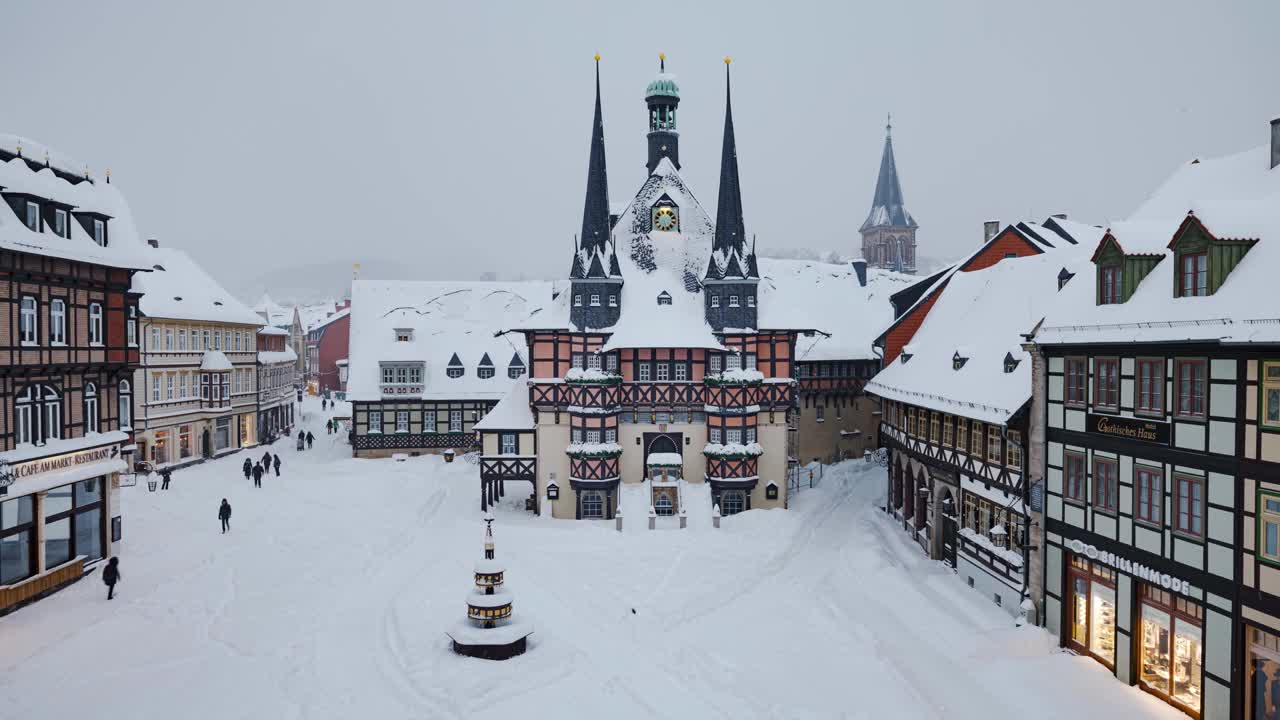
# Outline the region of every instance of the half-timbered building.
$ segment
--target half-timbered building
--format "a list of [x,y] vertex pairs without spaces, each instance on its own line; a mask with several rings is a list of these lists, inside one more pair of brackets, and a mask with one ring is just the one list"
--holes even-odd
[[448,450],[469,451],[477,448],[476,424],[519,381],[526,378],[528,365],[526,347],[512,336],[494,336],[501,329],[535,316],[552,300],[552,282],[427,282],[357,280],[352,284],[352,337],[347,394],[353,409],[352,447],[356,457],[385,457],[398,453],[415,454]]
[[1192,715],[1207,718],[1273,718],[1280,705],[1280,457],[1280,311],[1273,297],[1280,243],[1280,120],[1272,123],[1271,145],[1218,159],[1196,159],[1183,166],[1125,222],[1113,224],[1097,244],[1075,304],[1052,311],[1033,339],[1043,361],[1036,388],[1044,402],[1045,548],[1044,577],[1046,625],[1067,648],[1096,659],[1126,683],[1137,685]]
[[134,419],[132,374],[139,361],[137,294],[131,291],[131,276],[145,266],[136,254],[138,240],[126,202],[106,178],[94,178],[80,165],[28,140],[0,134],[0,321],[0,615],[80,579],[92,566],[120,551],[121,512],[118,487],[131,447],[128,434]]
[[269,324],[258,331],[257,357],[257,430],[259,442],[271,442],[273,438],[289,434],[294,424],[296,372],[297,356],[289,342],[289,330]]
[[258,444],[257,335],[264,322],[260,316],[231,295],[184,252],[150,240],[140,253],[152,271],[135,277],[135,290],[142,293],[140,340],[142,347],[142,366],[137,370],[134,385],[139,411],[134,426],[139,458],[157,467],[182,466]]
[[[909,343],[869,382],[868,391],[884,400],[881,440],[890,451],[886,510],[909,531],[927,554],[948,564],[974,588],[1013,615],[1022,614],[1024,601],[1032,597],[1028,535],[1032,517],[1024,456],[1032,394],[1031,366],[1022,340],[1059,298],[1087,252],[1073,239],[1054,234],[1052,243],[1029,257],[1012,256],[986,268],[952,273]],[[1048,234],[1042,225],[1029,226]]]
[[[719,195],[715,219],[698,202],[680,172],[676,109],[682,98],[674,78],[662,71],[647,87],[649,174],[621,212],[611,218],[597,65],[596,93],[583,220],[569,268],[569,285],[545,311],[512,328],[528,348],[530,376],[522,400],[532,408],[535,427],[535,507],[557,518],[613,518],[623,492],[636,493],[636,506],[662,516],[718,505],[722,514],[787,505],[787,465],[794,452],[794,372],[797,326],[782,309],[770,314],[761,304],[786,302],[764,292],[753,243],[744,225],[732,115],[727,94]],[[482,455],[482,502],[493,501],[508,477]],[[511,428],[481,429],[486,448],[491,434],[512,436]]]

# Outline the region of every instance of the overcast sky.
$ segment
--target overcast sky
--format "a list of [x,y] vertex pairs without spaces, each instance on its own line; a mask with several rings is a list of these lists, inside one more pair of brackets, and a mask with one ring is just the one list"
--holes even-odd
[[664,51],[681,88],[681,156],[685,178],[714,214],[724,102],[722,58],[732,55],[736,128],[746,219],[762,250],[801,247],[853,255],[873,191],[887,112],[893,112],[895,149],[907,205],[919,223],[920,255],[951,258],[980,242],[982,220],[1040,218],[1056,211],[1096,224],[1127,215],[1179,162],[1265,143],[1270,119],[1280,111],[1280,2],[1066,2],[691,3],[373,2],[66,3],[6,2],[0,67],[11,88],[0,106],[0,128],[46,143],[96,168],[110,167],[145,234],[188,250],[231,290],[245,297],[341,294],[353,261],[365,264],[362,276],[472,279],[484,271],[559,278],[568,272],[570,239],[580,228],[590,130],[593,52],[601,52],[605,132],[612,201],[623,202],[638,189],[645,172],[643,91]]

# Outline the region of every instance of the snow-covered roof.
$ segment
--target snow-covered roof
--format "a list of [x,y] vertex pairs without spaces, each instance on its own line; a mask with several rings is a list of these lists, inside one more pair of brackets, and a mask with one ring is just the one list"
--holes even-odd
[[313,331],[331,324],[336,321],[346,317],[351,314],[351,308],[347,307],[328,315],[323,318],[318,320],[307,329],[308,332]]
[[298,310],[301,325],[304,332],[308,332],[323,322],[330,316],[338,312],[336,301],[327,301],[321,303],[299,306]]
[[207,371],[227,371],[232,369],[232,364],[223,352],[216,350],[206,350],[203,355],[200,369]]
[[[352,285],[352,291],[348,395],[351,399],[368,400],[381,398],[381,362],[425,362],[423,398],[446,399],[500,399],[515,381],[506,373],[514,355],[527,368],[524,343],[518,335],[494,336],[498,331],[527,322],[551,302],[551,283],[543,281],[501,282],[471,281],[449,282],[356,280]],[[480,378],[476,370],[486,354],[494,366],[493,378]],[[455,354],[464,372],[460,378],[449,378],[445,372]],[[407,342],[397,341],[397,330],[411,330],[413,338]]]
[[512,381],[509,390],[491,411],[475,424],[474,429],[480,431],[511,430],[532,430],[535,426],[535,420],[529,404],[528,381]]
[[261,335],[280,336],[286,336],[290,333],[282,328],[271,325],[266,325],[259,329],[257,334]]
[[286,362],[295,362],[297,359],[297,354],[292,348],[286,345],[285,350],[281,351],[258,351],[257,356],[258,362],[262,364],[272,364]]
[[[1059,276],[1064,267],[1077,275],[1089,262],[1092,247],[1066,244],[1039,255],[1005,259],[983,270],[954,273],[902,355],[880,371],[867,385],[867,391],[881,397],[988,422],[1004,423],[1031,398],[1032,389],[1030,356],[1021,348],[1025,334],[1031,332],[1050,309],[1073,305],[1092,298],[1091,275],[1075,278],[1059,289]],[[1012,372],[1005,372],[1006,357],[1017,363]],[[958,370],[953,363],[957,355],[965,361]]]
[[175,248],[145,246],[138,252],[152,272],[136,274],[133,279],[133,291],[144,293],[139,306],[145,316],[156,318],[211,321],[249,325],[261,327],[264,319],[228,292],[183,251]]
[[261,299],[251,309],[260,314],[270,326],[285,328],[292,325],[294,314],[294,308],[280,305],[273,300],[268,294],[264,293]]
[[[1035,341],[1045,344],[1206,341],[1226,343],[1280,343],[1280,310],[1275,303],[1259,301],[1270,295],[1280,263],[1280,168],[1270,169],[1270,146],[1263,146],[1221,158],[1192,161],[1182,166],[1125,221],[1112,224],[1109,231],[1126,254],[1157,254],[1161,260],[1139,284],[1127,302],[1097,306],[1091,296],[1074,306],[1057,308],[1048,315]],[[1173,297],[1175,259],[1168,245],[1191,211],[1214,238],[1257,240],[1214,294],[1200,297]],[[1088,266],[1087,285],[1095,282],[1095,265]]]
[[[69,221],[71,238],[57,236],[52,226],[46,225],[42,232],[31,231],[7,203],[0,203],[0,248],[21,252],[121,268],[142,269],[151,267],[136,255],[141,245],[129,207],[117,187],[101,180],[88,180],[74,184],[55,173],[51,166],[32,171],[26,160],[16,157],[6,162],[0,160],[0,190],[13,193],[25,193],[70,206],[76,211],[99,213],[108,217],[108,247],[99,246],[76,220]],[[43,159],[45,150],[35,142],[17,136],[0,134],[0,148],[14,154],[20,142],[25,158]],[[59,163],[66,161],[58,153],[50,151],[51,164],[67,172],[77,172]]]
[[919,280],[915,276],[868,268],[866,287],[861,286],[852,265],[800,260],[761,258],[759,262],[761,278],[759,288],[759,325],[765,329],[816,329],[820,334],[797,338],[797,360],[804,361],[874,359],[873,344],[882,328],[893,320],[893,310],[888,297]]

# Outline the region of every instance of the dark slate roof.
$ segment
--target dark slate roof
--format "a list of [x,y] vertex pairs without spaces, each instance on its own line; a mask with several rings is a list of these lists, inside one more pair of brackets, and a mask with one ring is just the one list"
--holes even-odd
[[886,137],[872,207],[859,231],[865,231],[872,228],[883,227],[916,228],[917,224],[905,207],[903,196],[897,172],[891,137],[890,128],[886,126]]
[[713,246],[713,250],[719,250],[727,254],[732,249],[741,250],[745,245],[745,234],[735,140],[732,116],[728,65],[726,62],[726,111],[724,128],[718,202]]
[[514,352],[512,357],[509,363],[509,367],[524,367],[525,364],[523,360],[520,356],[518,352]]
[[458,356],[456,352],[452,354],[452,355],[448,364],[448,367],[457,367],[462,366],[462,363]]
[[492,367],[493,363],[488,353],[487,352],[483,354],[478,366],[487,367]]
[[599,66],[597,60],[596,71],[596,91],[587,183],[580,243],[582,249],[590,251],[605,249],[609,241],[611,228],[606,169],[599,73]]

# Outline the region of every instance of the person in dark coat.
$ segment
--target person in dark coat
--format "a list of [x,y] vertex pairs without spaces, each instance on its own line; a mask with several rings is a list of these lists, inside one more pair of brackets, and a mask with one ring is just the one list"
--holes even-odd
[[270,452],[266,450],[262,459],[262,463],[264,468],[270,468],[271,464],[272,456]]
[[322,411],[327,409],[327,399],[323,398],[322,399]]
[[263,466],[259,463],[255,463],[253,467],[252,472],[255,487],[261,487],[261,481],[264,471]]
[[107,565],[103,570],[102,575],[103,582],[108,586],[108,600],[113,599],[114,588],[116,584],[121,578],[118,566],[118,557],[111,557]]
[[273,459],[274,468],[275,474],[278,478],[280,475],[280,470],[281,464],[280,455],[276,454]]
[[227,499],[223,498],[219,509],[218,516],[221,522],[222,528],[222,534],[228,532],[229,528],[229,520],[233,511]]
[[242,471],[247,481],[251,478],[252,462],[250,459],[246,457],[242,466]]
[[308,449],[311,449],[312,445],[314,441],[314,437],[309,430],[306,434],[306,438]]
[[162,480],[162,485],[161,489],[165,490],[169,489],[172,472],[170,468],[165,468],[160,471],[160,473]]

